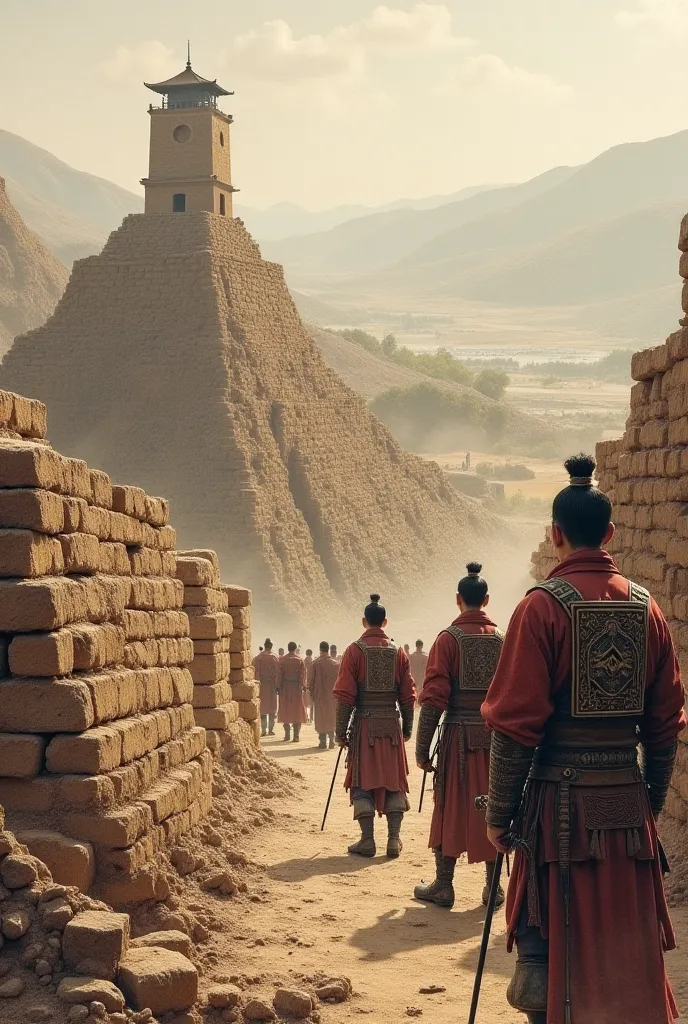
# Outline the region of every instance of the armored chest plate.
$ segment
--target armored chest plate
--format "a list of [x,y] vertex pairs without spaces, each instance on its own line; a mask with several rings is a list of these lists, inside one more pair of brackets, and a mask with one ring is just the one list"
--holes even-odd
[[504,635],[498,630],[491,634],[468,634],[455,625],[446,629],[455,639],[458,645],[460,654],[460,673],[458,681],[458,690],[487,692],[496,671]]
[[387,647],[371,647],[359,641],[358,645],[364,655],[366,664],[366,672],[364,684],[365,691],[381,693],[394,691],[396,687],[396,666],[397,648],[391,645]]

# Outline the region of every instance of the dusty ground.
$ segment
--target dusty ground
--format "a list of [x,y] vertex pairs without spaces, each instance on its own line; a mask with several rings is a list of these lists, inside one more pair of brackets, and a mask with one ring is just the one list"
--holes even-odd
[[[250,880],[250,898],[231,901],[231,917],[212,936],[218,969],[247,976],[309,976],[318,971],[348,975],[356,992],[352,1002],[322,1008],[323,1023],[354,1020],[365,1014],[381,1024],[419,1015],[433,1024],[460,1024],[467,1016],[483,921],[480,899],[482,869],[459,864],[456,877],[457,903],[451,913],[417,903],[412,898],[413,885],[432,874],[432,860],[426,844],[430,817],[430,798],[421,817],[417,812],[420,780],[418,771],[412,772],[412,811],[405,819],[403,834],[405,847],[401,860],[389,862],[384,855],[384,822],[378,826],[381,852],[372,862],[346,856],[346,846],[356,835],[340,775],[325,833],[320,833],[320,822],[337,753],[316,751],[313,726],[304,726],[301,745],[283,744],[278,737],[265,741],[265,750],[282,764],[297,770],[304,777],[291,795],[271,804],[277,813],[273,824],[247,836],[245,849],[250,859],[265,867]],[[525,1019],[510,1009],[503,998],[512,963],[504,949],[503,918],[499,913],[491,946],[478,1020],[487,1024],[514,1024]],[[685,947],[671,955],[670,964],[680,1002],[688,1009],[688,910],[674,911],[676,926]],[[421,995],[421,987],[442,985],[444,992]]]

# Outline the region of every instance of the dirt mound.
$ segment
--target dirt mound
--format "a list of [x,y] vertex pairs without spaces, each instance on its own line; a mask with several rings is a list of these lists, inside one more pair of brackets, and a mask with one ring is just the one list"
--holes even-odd
[[0,178],[0,353],[8,349],[14,336],[42,325],[51,314],[67,283],[69,275],[65,267],[28,228],[6,195],[4,179]]

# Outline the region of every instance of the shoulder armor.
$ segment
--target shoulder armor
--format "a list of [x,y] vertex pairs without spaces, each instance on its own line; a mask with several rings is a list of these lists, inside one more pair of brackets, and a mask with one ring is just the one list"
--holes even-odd
[[530,588],[526,593],[531,593],[537,590],[543,590],[550,594],[564,609],[570,617],[572,613],[571,608],[574,603],[579,602],[583,600],[582,596],[573,585],[561,578],[557,577],[552,578],[541,582]]

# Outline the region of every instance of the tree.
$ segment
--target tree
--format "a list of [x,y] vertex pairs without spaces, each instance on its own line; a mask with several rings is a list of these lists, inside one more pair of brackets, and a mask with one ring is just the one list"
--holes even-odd
[[393,334],[388,334],[383,339],[381,344],[383,353],[387,358],[392,358],[396,353],[398,348],[396,339]]
[[494,367],[489,367],[480,371],[473,382],[473,387],[484,395],[497,401],[501,400],[510,381],[509,375],[502,369]]

